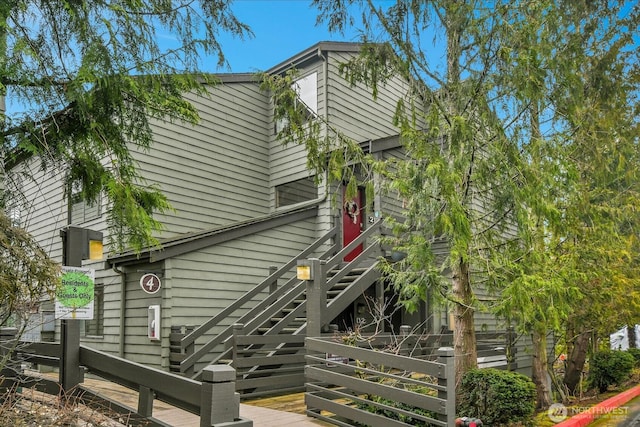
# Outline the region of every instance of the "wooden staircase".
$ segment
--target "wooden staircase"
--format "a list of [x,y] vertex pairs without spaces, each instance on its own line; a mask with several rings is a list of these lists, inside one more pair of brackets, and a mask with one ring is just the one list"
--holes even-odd
[[[278,331],[282,334],[296,334],[305,329],[307,320],[306,315],[301,315],[297,316],[301,310],[307,311],[302,307],[306,302],[306,290],[299,298],[295,299],[290,305],[282,309],[282,311],[275,316],[270,318],[268,323],[258,328],[258,333],[262,335],[267,333],[280,324],[287,324]],[[366,271],[366,268],[354,268],[349,274],[342,277],[331,288],[327,290],[327,303],[329,304],[350,286],[357,279]],[[335,276],[339,270],[333,270],[328,273],[328,278]]]
[[[214,363],[229,363],[237,365],[238,351],[242,351],[243,366],[247,364],[246,358],[254,354],[260,357],[273,357],[280,352],[291,354],[293,342],[303,343],[306,332],[308,316],[307,309],[307,282],[293,277],[278,286],[273,286],[295,270],[298,260],[318,258],[322,264],[323,290],[326,294],[326,301],[319,303],[322,308],[319,314],[325,327],[378,279],[377,258],[380,253],[375,233],[379,232],[381,222],[376,222],[346,247],[341,248],[333,242],[338,240],[339,227],[333,229],[279,269],[234,303],[202,325],[184,336],[180,342],[180,354],[171,355],[173,360],[180,360],[180,372],[198,380],[202,367]],[[357,258],[347,263],[343,261],[344,256],[362,243],[366,247]],[[219,326],[240,311],[245,311],[232,325]],[[257,365],[240,375],[255,375],[261,368]],[[238,350],[234,338],[243,336],[243,350]],[[205,342],[201,342],[215,328],[222,330]],[[316,253],[318,248],[330,246],[321,255]],[[274,340],[268,346],[265,340]],[[271,363],[270,367],[283,365]],[[259,303],[255,303],[256,299],[262,299]],[[375,243],[367,244],[368,239]],[[253,344],[250,337],[255,337]],[[291,336],[295,338],[278,338]]]

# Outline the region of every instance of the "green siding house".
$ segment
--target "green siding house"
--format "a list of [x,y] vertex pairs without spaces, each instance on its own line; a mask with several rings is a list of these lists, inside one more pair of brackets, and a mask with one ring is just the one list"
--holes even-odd
[[[102,261],[84,261],[84,266],[96,269],[95,319],[81,324],[82,341],[91,347],[152,366],[177,370],[185,356],[174,338],[211,323],[193,344],[196,351],[214,338],[207,355],[198,360],[194,369],[215,359],[225,348],[224,341],[214,341],[217,335],[232,328],[233,323],[261,317],[251,309],[268,300],[275,290],[287,287],[271,299],[281,302],[295,277],[295,259],[312,258],[336,253],[376,223],[381,213],[399,212],[399,201],[390,196],[374,198],[372,212],[362,210],[363,200],[333,203],[323,184],[316,186],[306,166],[306,153],[301,145],[284,146],[276,138],[277,128],[269,93],[264,92],[253,74],[222,74],[207,96],[186,95],[198,109],[201,120],[195,125],[157,121],[154,126],[154,143],[149,151],[135,153],[140,171],[149,184],[157,184],[175,209],[157,217],[166,228],[159,236],[162,245],[137,253],[110,254],[107,247]],[[321,42],[266,71],[275,75],[293,67],[299,71],[298,87],[306,105],[345,135],[358,142],[369,152],[381,157],[401,155],[397,131],[391,124],[396,102],[408,92],[402,80],[389,80],[374,100],[368,88],[350,85],[338,72],[339,64],[358,54],[360,44]],[[61,230],[72,224],[108,234],[104,213],[109,208],[105,202],[91,206],[64,196],[61,180],[62,171],[41,171],[36,160],[15,166],[8,184],[20,187],[29,202],[19,214],[22,222],[54,259],[62,260]],[[331,319],[340,329],[352,327],[356,319],[366,318],[367,296],[380,300],[385,292],[374,273],[361,280],[360,288],[333,305]],[[401,313],[393,318],[396,324],[423,324],[429,333],[448,328],[448,315],[426,305],[412,315]],[[361,254],[358,267],[366,272],[384,252],[379,249]],[[304,309],[291,316],[299,322],[292,332],[304,333]],[[225,311],[242,297],[248,301],[230,314]],[[145,287],[146,280],[157,276],[160,286]],[[350,264],[359,252],[351,252],[340,264]],[[50,304],[42,304],[43,318],[50,318]],[[254,290],[269,277],[275,278],[264,289]],[[494,328],[495,319],[479,321],[490,329]],[[25,168],[33,179],[19,179]],[[269,315],[267,321],[278,323],[277,316]],[[285,325],[272,331],[286,331]],[[265,328],[261,322],[254,331]]]

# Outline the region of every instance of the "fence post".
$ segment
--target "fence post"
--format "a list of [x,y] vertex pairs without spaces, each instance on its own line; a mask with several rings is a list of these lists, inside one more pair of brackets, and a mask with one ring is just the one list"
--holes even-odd
[[15,382],[16,373],[10,365],[13,361],[13,352],[15,348],[17,336],[17,328],[9,327],[0,328],[0,395],[13,386]]
[[[70,395],[71,391],[82,382],[84,373],[80,367],[80,331],[79,320],[75,319],[61,319],[60,338],[60,351],[59,381],[63,394]],[[85,257],[83,246],[88,243],[88,238],[85,240],[87,230],[72,226],[68,226],[67,228],[60,231],[60,235],[63,241],[63,266],[82,267],[82,262]]]
[[446,390],[438,390],[438,397],[445,400],[445,404],[442,412],[447,413],[444,416],[438,415],[444,421],[446,421],[446,426],[454,426],[456,417],[455,411],[456,405],[455,399],[456,395],[455,372],[455,366],[454,349],[450,347],[442,347],[437,350],[436,354],[438,355],[438,363],[444,364],[444,375],[439,375],[438,382],[438,386],[444,386]]
[[320,337],[321,335],[324,314],[327,306],[327,298],[325,285],[326,279],[323,262],[319,259],[315,258],[311,258],[306,261],[310,264],[312,277],[306,281],[306,298],[307,320],[307,336],[312,337]]
[[235,369],[227,365],[209,365],[202,370],[202,376],[200,427],[224,426],[243,427],[252,427],[254,423],[250,420],[242,419],[239,415],[240,399],[239,394],[235,392],[235,385],[236,373]]
[[61,322],[61,335],[60,346],[61,347],[59,381],[63,391],[67,396],[79,383],[83,382],[83,372],[80,366],[80,339],[79,320],[73,319],[63,319]]
[[238,343],[237,337],[241,336],[245,334],[245,324],[236,323],[232,325],[232,333],[231,342],[232,358],[231,365],[235,367],[239,358]]
[[[182,339],[189,334],[195,330],[195,326],[184,326],[184,335],[180,339],[180,344],[181,350],[184,354],[185,359],[191,356],[195,353],[195,347],[196,345],[195,340],[186,346],[182,347]],[[186,368],[183,372],[181,368],[181,370],[183,375],[189,377],[193,377],[195,374],[195,362],[193,362],[190,367]]]
[[153,405],[155,394],[153,390],[148,387],[140,385],[138,392],[139,392],[138,399],[138,414],[146,418],[150,418],[153,414]]

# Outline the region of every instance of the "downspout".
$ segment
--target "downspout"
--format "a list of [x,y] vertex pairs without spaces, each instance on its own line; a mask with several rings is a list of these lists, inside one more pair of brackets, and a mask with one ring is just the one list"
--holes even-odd
[[[324,55],[322,50],[318,47],[317,55],[323,62],[323,102],[324,110],[323,114],[325,123],[325,137],[329,130],[328,126],[329,120],[328,90],[328,75],[329,69],[328,60],[326,56]],[[330,229],[337,224],[331,222],[338,222],[338,220],[334,218],[334,215],[329,215],[329,229]],[[324,199],[326,199],[328,195],[328,191],[326,189]],[[329,179],[327,175],[325,175],[325,180]]]
[[120,275],[121,290],[120,295],[120,310],[119,333],[119,342],[118,353],[119,357],[124,358],[125,352],[125,325],[126,303],[126,274],[115,265],[113,265],[112,268],[116,273]]
[[319,47],[317,55],[322,59],[323,63],[323,71],[324,89],[323,93],[324,113],[324,117],[325,123],[328,123],[329,116],[328,113],[329,108],[328,107],[328,61],[320,48]]

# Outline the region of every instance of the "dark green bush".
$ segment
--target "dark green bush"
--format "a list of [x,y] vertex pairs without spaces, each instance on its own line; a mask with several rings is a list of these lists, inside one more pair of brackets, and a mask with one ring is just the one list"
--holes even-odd
[[[400,421],[409,425],[422,427],[431,425],[414,417],[392,410],[388,410],[375,404],[385,405],[391,408],[403,410],[413,414],[425,416],[431,418],[435,418],[436,414],[432,412],[400,402],[394,401],[373,395],[367,394],[364,398],[373,403],[370,404],[360,403],[356,404],[358,408],[394,420]],[[403,388],[416,393],[428,395],[434,395],[434,389],[426,387],[412,385],[408,385]]]
[[626,351],[612,351],[608,350],[598,352],[591,358],[590,363],[588,380],[591,387],[595,387],[601,392],[606,391],[610,385],[619,385],[629,377],[635,363],[634,356]]
[[627,351],[634,357],[635,361],[635,367],[640,367],[640,348],[631,348]]
[[535,386],[530,378],[518,373],[488,368],[472,370],[463,375],[457,410],[457,415],[480,418],[485,425],[497,426],[515,422],[529,423],[534,412],[536,395]]

